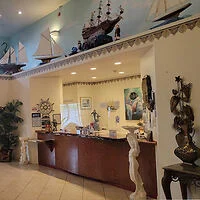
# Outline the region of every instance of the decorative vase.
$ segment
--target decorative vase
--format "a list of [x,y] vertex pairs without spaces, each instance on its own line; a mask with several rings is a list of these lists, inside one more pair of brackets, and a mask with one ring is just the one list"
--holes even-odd
[[198,154],[197,151],[190,145],[188,144],[183,147],[177,147],[174,151],[175,155],[185,163],[188,163],[194,165],[192,166],[196,166],[196,164],[194,163],[197,159],[198,158]]

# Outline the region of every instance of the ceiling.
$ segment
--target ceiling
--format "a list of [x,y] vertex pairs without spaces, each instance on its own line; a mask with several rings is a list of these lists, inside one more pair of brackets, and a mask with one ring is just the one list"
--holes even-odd
[[[0,0],[0,36],[8,37],[19,31],[21,29],[28,25],[29,25],[42,18],[57,9],[64,4],[71,0]],[[20,11],[21,9],[22,13],[20,16],[18,13],[19,9]]]
[[[124,52],[110,56],[99,59],[92,60],[86,63],[67,68],[57,71],[44,74],[40,75],[34,78],[60,77],[61,78],[63,83],[84,82],[98,82],[100,81],[113,79],[131,76],[140,74],[140,60],[143,55],[148,51],[150,47],[146,47],[141,49],[132,51]],[[113,64],[116,62],[121,62],[121,65],[117,65]],[[90,68],[96,68],[96,70],[92,71],[91,72]],[[72,76],[71,72],[75,72],[78,74],[73,75]],[[124,74],[119,74],[119,72],[124,72]],[[96,77],[96,79],[92,79],[92,77]]]

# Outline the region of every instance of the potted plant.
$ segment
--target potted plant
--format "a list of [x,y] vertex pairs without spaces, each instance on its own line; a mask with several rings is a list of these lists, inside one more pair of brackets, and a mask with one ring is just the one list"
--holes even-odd
[[18,124],[23,122],[23,119],[19,116],[20,112],[20,107],[24,104],[20,101],[18,100],[14,100],[12,101],[7,103],[4,107],[0,107],[0,161],[11,161],[12,159],[12,153],[13,149],[17,146],[19,140],[19,136],[17,135],[15,131],[18,129]]

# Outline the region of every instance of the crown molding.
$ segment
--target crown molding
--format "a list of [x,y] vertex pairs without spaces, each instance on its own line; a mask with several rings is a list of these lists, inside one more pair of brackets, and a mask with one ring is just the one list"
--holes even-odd
[[175,35],[178,33],[183,33],[188,30],[192,30],[196,27],[200,28],[200,15],[190,17],[153,29],[137,35],[121,39],[117,41],[112,42],[108,44],[85,51],[76,54],[56,61],[36,67],[32,68],[32,69],[17,73],[12,75],[11,78],[5,80],[8,80],[36,76],[42,74],[59,70],[89,61],[92,59],[103,57],[112,53],[121,52],[128,48],[131,49],[137,46],[142,46],[148,42],[149,45],[155,41],[163,37],[166,38],[171,35]]
[[135,75],[129,76],[126,77],[122,77],[113,79],[106,80],[95,82],[79,82],[65,83],[63,84],[64,88],[66,86],[70,86],[85,85],[94,85],[105,84],[118,82],[122,81],[131,80],[139,78],[141,78],[141,75],[139,74]]
[[12,80],[13,76],[12,78],[12,75],[0,75],[0,80]]

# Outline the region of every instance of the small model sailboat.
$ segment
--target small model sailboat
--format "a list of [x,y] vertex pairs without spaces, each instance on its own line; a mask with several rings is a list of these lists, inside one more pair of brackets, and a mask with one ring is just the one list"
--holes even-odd
[[42,64],[49,63],[51,60],[62,56],[64,53],[63,49],[55,42],[52,37],[51,38],[49,27],[48,29],[41,33],[41,36],[38,48],[34,55],[32,55],[36,57],[34,58],[42,61]]
[[11,46],[8,50],[2,58],[1,57],[0,64],[0,69],[1,73],[6,74],[11,74],[16,73],[22,71],[21,68],[21,67],[25,66],[28,61],[26,54],[25,48],[23,44],[20,42],[19,41],[18,54],[18,59],[17,61],[15,51]]
[[149,18],[153,18],[153,20],[154,22],[162,20],[178,19],[179,14],[184,10],[193,4],[189,1],[191,0],[154,0],[151,7],[149,15]]

